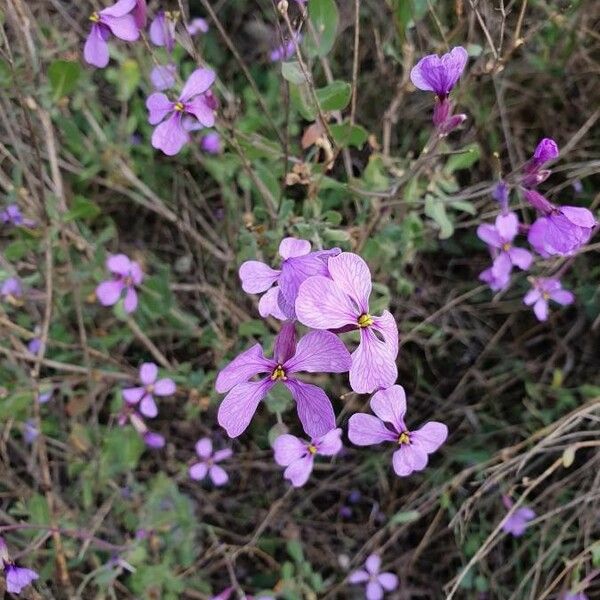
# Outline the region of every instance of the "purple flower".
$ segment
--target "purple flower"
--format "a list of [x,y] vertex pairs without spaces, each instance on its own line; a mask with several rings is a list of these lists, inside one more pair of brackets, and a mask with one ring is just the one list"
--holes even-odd
[[[90,64],[100,68],[106,67],[109,61],[109,51],[107,42],[111,34],[125,41],[136,41],[139,37],[139,28],[135,18],[139,18],[138,5],[137,0],[118,0],[115,4],[98,12],[93,12],[89,19],[92,23],[92,27],[84,46],[84,59]],[[135,9],[136,13],[132,14]]]
[[478,225],[477,236],[489,246],[494,258],[491,274],[495,281],[508,281],[508,276],[511,272],[513,265],[525,270],[530,267],[533,260],[532,254],[527,250],[513,246],[513,241],[518,233],[519,227],[518,217],[513,211],[506,214],[499,214],[495,221],[495,225],[485,224]]
[[266,317],[270,315],[282,320],[296,318],[295,305],[300,285],[310,276],[319,275],[328,277],[329,273],[327,267],[328,259],[341,251],[337,248],[325,251],[311,252],[310,242],[303,240],[289,237],[283,239],[279,246],[279,254],[283,259],[280,269],[273,269],[264,263],[252,260],[244,262],[240,267],[239,272],[243,290],[251,294],[266,292],[259,302],[259,312],[262,317]]
[[16,277],[10,277],[2,283],[0,289],[0,296],[5,300],[14,306],[18,306],[22,304],[23,292],[21,281]]
[[329,258],[327,266],[331,279],[319,275],[308,278],[300,286],[296,303],[296,311],[298,318],[304,325],[316,329],[327,329],[358,328],[360,332],[360,342],[358,347],[352,354],[352,365],[350,371],[350,385],[356,393],[370,393],[381,388],[387,388],[396,381],[397,375],[396,357],[398,353],[398,330],[395,320],[389,311],[384,311],[380,317],[369,315],[369,298],[372,288],[370,271],[364,260],[356,254],[344,252],[337,256]]
[[6,589],[9,593],[18,594],[33,581],[39,578],[39,575],[35,571],[19,566],[12,562],[4,562],[4,572],[6,580]]
[[508,285],[510,281],[510,272],[501,272],[499,273],[494,271],[493,266],[480,273],[479,278],[483,282],[488,284],[491,290],[495,292],[505,289]]
[[49,402],[52,398],[53,394],[53,391],[54,390],[50,389],[39,393],[37,397],[37,400],[39,404],[45,404]]
[[509,200],[509,194],[510,190],[508,185],[501,179],[494,187],[492,191],[492,197],[499,203],[502,213],[505,214],[508,212]]
[[23,438],[26,443],[30,445],[36,440],[40,433],[38,429],[34,420],[30,419],[24,423],[23,434]]
[[190,467],[189,472],[190,477],[195,480],[202,480],[208,475],[215,486],[222,486],[226,484],[229,478],[227,473],[223,468],[216,464],[231,457],[234,452],[230,449],[224,449],[214,452],[212,442],[209,438],[202,438],[196,443],[195,448],[197,454],[201,460]]
[[309,442],[290,434],[285,434],[278,437],[274,442],[275,461],[281,466],[285,466],[284,477],[290,481],[294,487],[301,487],[306,483],[313,469],[315,455],[332,456],[337,454],[342,448],[341,436],[342,432],[341,428],[336,428],[318,437],[314,437]]
[[175,84],[176,78],[176,65],[172,64],[165,65],[158,65],[153,68],[150,74],[151,82],[155,90],[162,91],[172,88]]
[[410,432],[404,422],[404,417],[406,410],[406,399],[404,389],[398,385],[394,385],[387,389],[382,390],[373,395],[370,402],[371,409],[377,416],[361,413],[350,416],[348,434],[350,441],[359,446],[366,446],[388,441],[396,444],[400,447],[393,453],[393,468],[398,476],[407,476],[413,473],[424,469],[428,462],[428,455],[436,451],[447,440],[448,430],[446,425],[435,421],[428,422],[419,429]]
[[524,303],[529,306],[533,305],[534,312],[539,321],[546,321],[548,316],[548,301],[552,300],[563,306],[574,303],[574,296],[572,292],[563,289],[560,280],[553,278],[540,278],[533,279],[533,287],[524,297]]
[[567,255],[575,251],[588,242],[597,223],[591,211],[583,207],[565,206],[556,206],[550,203],[544,196],[533,190],[525,190],[525,199],[542,214],[531,226],[528,235],[528,240],[532,247],[542,256],[561,255]]
[[123,398],[128,404],[133,406],[139,404],[140,413],[148,418],[153,418],[157,416],[158,410],[153,396],[167,396],[175,393],[176,387],[172,379],[166,378],[157,380],[158,372],[158,368],[156,364],[152,363],[143,363],[140,368],[139,375],[143,387],[138,387],[128,388],[123,390]]
[[165,438],[161,435],[155,432],[150,431],[140,415],[134,410],[129,407],[126,407],[119,417],[119,424],[124,425],[128,419],[131,424],[146,444],[146,446],[152,449],[159,449],[165,446]]
[[538,166],[542,166],[546,163],[557,158],[559,155],[559,151],[557,143],[552,138],[543,138],[538,144],[534,152],[533,160]]
[[197,35],[199,33],[207,33],[209,29],[209,26],[206,20],[202,18],[194,18],[188,23],[186,27],[188,32],[191,36]]
[[390,572],[386,572],[380,573],[381,559],[377,554],[371,554],[365,562],[365,568],[357,570],[351,573],[348,578],[348,583],[355,584],[366,583],[366,596],[367,600],[381,600],[384,595],[384,591],[390,592],[396,589],[398,585],[398,577],[394,574]]
[[269,60],[272,62],[278,62],[286,60],[294,56],[296,45],[294,39],[298,45],[302,40],[302,35],[298,32],[294,32],[293,38],[277,46],[270,51],[269,56]]
[[36,337],[37,338],[32,338],[28,343],[27,348],[28,346],[28,351],[33,354],[37,354],[39,350],[41,347],[41,339]]
[[[322,389],[315,385],[302,382],[294,376],[299,372],[320,373],[343,373],[350,368],[350,355],[342,342],[332,332],[318,331],[308,333],[297,344],[294,323],[285,323],[275,340],[274,359],[266,359],[259,343],[237,357],[219,373],[216,382],[216,390],[220,393],[229,392],[220,405],[218,413],[218,422],[232,438],[241,435],[248,426],[260,402],[274,385],[280,382],[288,388],[296,402],[297,412],[305,432],[312,437],[322,436],[335,427],[335,416],[330,400]],[[267,372],[267,376],[257,381],[249,381],[253,376]]]
[[117,254],[109,257],[106,262],[106,267],[113,275],[113,279],[105,281],[99,284],[96,289],[96,295],[98,299],[103,306],[111,306],[117,303],[125,290],[124,309],[127,314],[134,312],[137,307],[138,301],[137,293],[135,287],[141,285],[144,277],[141,267],[138,262],[130,260],[125,254]]
[[222,151],[221,136],[216,132],[210,132],[203,136],[200,143],[201,149],[210,154],[220,154]]
[[159,11],[151,23],[149,30],[149,36],[152,43],[157,46],[161,47],[165,47],[168,52],[172,52],[175,44],[175,29],[178,16],[178,12],[163,11]]
[[533,187],[538,185],[547,179],[551,173],[551,170],[542,168],[547,162],[556,159],[559,155],[559,150],[555,141],[549,138],[544,138],[538,144],[533,156],[523,167],[523,174],[522,185],[526,187]]
[[205,94],[215,80],[215,72],[209,69],[199,68],[192,73],[185,84],[177,101],[173,102],[164,93],[156,92],[149,96],[146,103],[149,113],[149,123],[156,126],[152,136],[152,143],[153,147],[161,150],[169,156],[176,155],[189,140],[189,134],[182,122],[185,116],[192,118],[205,127],[213,127],[215,120],[211,98]]
[[441,99],[446,98],[456,84],[464,69],[468,60],[468,55],[466,50],[462,47],[458,46],[453,48],[450,52],[440,57],[434,54],[424,57],[415,65],[411,71],[410,76],[412,83],[419,89],[425,91],[432,91]]
[[437,129],[440,135],[447,135],[463,123],[468,117],[464,114],[453,114],[454,105],[448,98],[443,98],[437,101],[434,107],[433,118],[433,122]]
[[589,600],[588,596],[582,591],[581,592],[577,592],[569,591],[562,596],[562,600]]
[[[536,514],[530,507],[521,507],[514,512],[503,524],[502,529],[505,533],[513,535],[515,537],[520,537],[525,531],[528,525],[528,522],[535,518]],[[502,496],[502,501],[506,509],[510,510],[514,504],[511,498],[505,495]]]
[[145,28],[147,20],[147,5],[146,0],[136,0],[136,6],[134,10],[133,9],[133,14],[137,27],[141,30]]
[[35,227],[35,221],[23,217],[21,210],[17,204],[10,204],[2,211],[0,211],[0,222],[6,224],[10,224],[14,226]]

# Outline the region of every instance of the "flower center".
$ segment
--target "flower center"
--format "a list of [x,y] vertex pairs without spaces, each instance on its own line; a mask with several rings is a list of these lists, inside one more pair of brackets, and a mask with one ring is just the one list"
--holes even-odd
[[178,112],[183,112],[185,109],[185,107],[183,103],[179,101],[177,102],[176,102],[174,106],[174,110]]
[[401,445],[406,444],[410,444],[410,439],[409,432],[405,431],[400,434],[400,435],[398,439],[398,444]]
[[98,12],[95,11],[90,15],[89,20],[94,23],[98,23],[100,21],[100,17]]
[[278,364],[277,366],[272,373],[271,378],[272,381],[282,380],[283,381],[287,380],[287,378],[284,370],[281,364]]
[[164,16],[169,20],[174,23],[176,23],[179,18],[180,11],[165,11]]
[[317,447],[312,444],[310,444],[307,448],[308,452],[312,455],[315,455],[317,452]]
[[548,301],[550,298],[549,292],[543,291],[541,295],[543,300]]
[[146,386],[145,389],[148,394],[152,394],[154,391],[154,384],[150,384]]
[[511,248],[511,244],[508,242],[507,242],[502,245],[502,249],[504,252],[508,252]]
[[132,276],[126,276],[123,278],[123,282],[125,286],[129,286],[128,287],[133,285],[133,281],[131,277]]
[[365,328],[370,326],[374,323],[373,319],[370,314],[366,313],[363,313],[358,319],[357,323],[360,328]]

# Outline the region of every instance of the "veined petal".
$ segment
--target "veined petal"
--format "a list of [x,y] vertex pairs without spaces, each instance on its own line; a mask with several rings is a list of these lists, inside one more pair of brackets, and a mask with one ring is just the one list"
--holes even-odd
[[279,246],[279,254],[284,259],[306,255],[310,253],[311,245],[309,241],[291,237],[287,237],[282,240]]
[[180,113],[173,113],[170,117],[158,125],[155,129],[152,136],[151,141],[153,147],[162,150],[165,155],[172,156],[177,154],[189,140],[189,135],[182,126]]
[[279,308],[278,297],[280,292],[278,286],[274,286],[266,291],[261,298],[258,305],[259,314],[264,318],[271,316],[280,320],[287,320],[287,315]]
[[254,294],[263,292],[269,289],[278,279],[281,272],[271,268],[267,265],[259,261],[251,260],[243,263],[240,267],[239,272],[239,276],[241,280],[243,290],[248,293]]
[[246,430],[256,411],[261,400],[265,397],[269,390],[274,384],[270,379],[265,379],[261,381],[255,382],[240,383],[232,389],[220,404],[218,412],[218,423],[226,430],[229,437],[234,438],[239,436]]
[[314,444],[317,448],[317,454],[324,456],[332,456],[338,454],[343,447],[341,439],[342,432],[342,428],[335,428],[313,441]]
[[394,432],[390,431],[380,419],[372,415],[361,413],[355,413],[349,418],[348,433],[348,437],[353,444],[360,446],[365,446],[378,444],[388,441],[397,442],[397,436]]
[[215,80],[216,76],[215,72],[213,70],[205,68],[200,68],[191,73],[182,90],[179,98],[181,102],[186,102],[192,98],[208,90]]
[[170,101],[166,95],[160,92],[155,92],[148,97],[146,101],[146,107],[149,112],[148,120],[150,124],[155,125],[161,122],[169,113],[173,111],[174,104]]
[[560,207],[560,212],[572,223],[580,227],[587,228],[592,228],[596,225],[596,221],[591,211],[584,207],[566,206]]
[[399,385],[392,385],[391,387],[376,392],[371,399],[370,404],[372,410],[377,417],[383,421],[392,425],[398,433],[402,433],[407,429],[403,419],[406,412],[406,396],[403,387]]
[[352,354],[352,365],[350,371],[350,384],[353,390],[358,393],[371,393],[379,389],[384,389],[393,385],[397,378],[397,368],[394,354],[388,345],[377,338],[373,331],[365,328],[360,330],[361,340],[358,347]]
[[302,424],[304,431],[312,438],[317,438],[335,428],[335,416],[331,402],[323,390],[318,386],[301,382],[292,378],[288,378],[284,383],[290,391],[296,402],[298,416]]
[[393,466],[394,470],[398,476],[409,476],[412,472],[422,470],[426,467],[428,460],[428,456],[425,450],[413,445],[403,445],[393,453]]
[[315,276],[307,279],[300,286],[295,306],[298,320],[307,326],[317,329],[333,329],[340,328],[346,325],[357,325],[357,321],[360,314],[348,295],[330,279],[322,276]]
[[291,434],[283,434],[276,438],[273,444],[275,462],[281,466],[288,466],[293,462],[301,458],[307,454],[307,445],[305,441]]
[[103,16],[121,17],[132,11],[136,6],[136,0],[119,0],[111,6],[105,8],[101,10],[99,14]]
[[308,453],[307,455],[291,463],[284,471],[284,477],[290,481],[294,487],[301,487],[306,483],[313,469],[314,457]]
[[201,94],[192,100],[186,103],[186,112],[192,114],[197,119],[199,123],[205,127],[213,127],[215,123],[215,116],[213,108],[207,103],[205,98]]
[[298,343],[294,356],[285,363],[286,372],[291,373],[302,371],[308,372],[337,373],[347,372],[351,366],[351,359],[350,354],[341,340],[334,334],[328,331],[313,331],[304,336]]
[[93,25],[87,38],[84,47],[84,57],[87,63],[102,69],[107,66],[109,61],[109,53],[108,44],[105,38],[102,34],[101,27],[97,25]]
[[384,339],[384,341],[390,349],[390,351],[394,358],[398,355],[399,340],[398,327],[395,319],[389,311],[385,310],[380,317],[372,317],[373,323],[372,328],[380,333]]
[[351,297],[357,305],[361,313],[368,313],[369,309],[369,298],[372,289],[371,278],[371,274],[366,263],[361,257],[356,254],[348,252],[343,252],[338,255],[330,258],[328,261],[328,269],[331,276],[335,283]]
[[319,275],[328,278],[327,264],[323,259],[321,253],[314,252],[301,256],[291,257],[283,261],[281,268],[281,276],[278,283],[286,303],[293,307],[297,298],[300,285],[310,277]]
[[[291,321],[287,321],[283,325],[274,342],[274,359],[277,364],[286,364],[296,351],[296,335],[295,322]],[[285,372],[289,371],[288,367]]]
[[420,428],[410,433],[411,444],[418,446],[428,453],[432,453],[438,450],[441,445],[446,441],[448,434],[448,429],[446,425],[439,422],[434,421],[426,423]]
[[107,26],[116,37],[125,41],[135,41],[139,39],[140,34],[134,17],[131,13],[120,17],[115,17],[108,15],[103,15],[101,19],[102,23]]
[[216,390],[220,393],[225,393],[237,385],[248,380],[257,374],[271,372],[276,366],[275,362],[265,358],[262,348],[258,343],[240,354],[224,368],[219,373],[216,380]]

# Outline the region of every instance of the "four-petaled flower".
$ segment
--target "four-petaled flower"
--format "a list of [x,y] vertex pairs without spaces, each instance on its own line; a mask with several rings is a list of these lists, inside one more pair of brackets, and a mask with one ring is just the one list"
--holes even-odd
[[407,476],[426,467],[428,462],[428,455],[436,451],[443,444],[447,437],[448,430],[446,425],[435,421],[428,422],[420,428],[414,431],[409,431],[404,421],[404,417],[406,410],[406,399],[404,389],[398,385],[394,385],[388,389],[380,391],[373,395],[370,402],[371,409],[377,416],[361,413],[350,416],[348,434],[350,441],[359,446],[364,446],[388,442],[396,444],[398,448],[393,455],[393,468],[398,476]]
[[113,275],[113,279],[100,283],[96,289],[96,295],[98,299],[103,306],[111,306],[117,303],[125,290],[125,297],[123,306],[126,313],[132,313],[137,308],[138,300],[137,293],[135,287],[141,285],[144,276],[141,267],[138,262],[130,260],[125,254],[117,254],[109,257],[106,262],[106,267]]
[[199,68],[192,73],[185,84],[177,100],[172,102],[164,93],[156,92],[149,96],[146,102],[150,124],[158,126],[154,129],[151,142],[154,148],[160,149],[168,156],[176,155],[189,140],[189,133],[183,122],[185,116],[205,127],[212,127],[215,121],[213,100],[206,93],[215,80],[215,72],[205,68]]
[[283,260],[280,269],[273,269],[263,262],[252,260],[244,262],[240,267],[239,274],[244,292],[255,294],[266,292],[259,301],[259,312],[262,317],[266,317],[270,315],[282,320],[295,318],[295,304],[298,293],[299,287],[308,277],[316,275],[328,276],[328,259],[341,251],[337,248],[325,251],[311,252],[310,241],[289,237],[283,239],[279,246],[279,254]]
[[202,480],[208,475],[215,486],[224,486],[228,481],[229,477],[225,470],[215,463],[220,462],[229,458],[233,455],[233,451],[227,448],[213,452],[213,448],[212,441],[208,438],[202,438],[196,443],[195,448],[197,455],[201,460],[190,467],[189,472],[190,477],[195,480]]
[[533,288],[527,292],[523,300],[527,307],[533,305],[534,312],[539,321],[546,321],[548,317],[548,305],[550,299],[563,306],[572,304],[574,301],[574,297],[573,293],[567,290],[563,289],[560,280],[555,278],[544,278],[540,277],[533,280]]
[[[528,523],[535,518],[536,514],[530,507],[520,507],[506,519],[502,526],[502,530],[506,533],[518,537],[522,536],[528,526]],[[506,509],[510,510],[514,504],[511,498],[506,495],[502,495],[502,501]]]
[[128,388],[123,390],[123,397],[126,402],[133,406],[139,404],[139,409],[142,415],[148,418],[152,418],[156,417],[158,413],[158,409],[154,400],[154,395],[159,396],[165,396],[172,395],[176,390],[176,386],[172,379],[166,378],[157,380],[158,372],[158,368],[156,364],[152,363],[143,363],[140,368],[139,375],[143,387],[138,387]]
[[137,19],[139,19],[138,4],[136,0],[119,0],[113,5],[97,12],[93,12],[89,19],[93,23],[84,47],[84,59],[90,64],[100,68],[106,67],[109,61],[109,51],[107,42],[111,34],[125,41],[134,41],[138,39],[140,34]]
[[376,554],[372,554],[365,561],[364,569],[357,570],[351,573],[348,578],[348,582],[352,584],[357,584],[366,583],[366,596],[367,600],[381,600],[384,595],[384,591],[390,592],[396,589],[398,585],[398,577],[394,574],[390,572],[380,572],[381,558]]
[[281,466],[285,466],[284,477],[290,481],[294,487],[301,487],[306,483],[313,469],[315,456],[332,456],[337,454],[342,448],[341,436],[342,432],[341,428],[336,428],[319,437],[315,437],[309,442],[290,434],[285,434],[278,437],[273,444],[275,461]]
[[513,265],[525,270],[529,268],[533,260],[533,256],[528,250],[514,246],[513,241],[518,233],[519,227],[518,216],[513,212],[497,215],[495,225],[485,223],[478,226],[477,234],[480,239],[489,245],[494,260],[488,280],[488,271],[484,271],[480,277],[494,288],[496,284],[507,284]]
[[[297,344],[294,323],[285,323],[275,340],[274,359],[266,358],[259,343],[237,357],[219,373],[216,382],[216,390],[220,393],[229,392],[221,403],[218,412],[218,422],[232,438],[239,436],[246,430],[260,402],[279,381],[286,386],[296,401],[297,412],[305,432],[312,437],[320,437],[335,427],[335,416],[330,400],[320,387],[300,381],[295,375],[300,372],[319,373],[340,373],[348,371],[351,362],[349,353],[342,342],[332,333],[324,331],[309,332]],[[267,372],[266,377],[257,381],[249,381],[253,376]]]
[[300,322],[309,327],[320,330],[325,329],[360,329],[360,342],[357,348],[352,354],[352,365],[350,371],[350,385],[356,393],[370,393],[380,388],[385,389],[396,381],[397,374],[396,357],[398,353],[398,331],[396,321],[389,311],[385,310],[381,316],[372,316],[369,311],[369,299],[372,287],[370,270],[364,260],[356,254],[344,252],[337,256],[329,258],[327,266],[331,279],[321,275],[310,277],[300,285],[296,302],[296,313]]
[[419,89],[425,91],[432,91],[441,99],[446,98],[458,81],[465,67],[468,60],[468,55],[466,50],[462,46],[455,47],[449,52],[440,57],[434,54],[426,56],[419,61],[411,70],[410,77],[413,84]]

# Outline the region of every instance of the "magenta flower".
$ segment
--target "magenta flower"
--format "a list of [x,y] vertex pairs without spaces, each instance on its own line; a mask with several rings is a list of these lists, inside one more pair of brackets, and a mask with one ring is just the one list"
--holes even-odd
[[559,155],[559,151],[557,143],[552,138],[543,138],[538,144],[534,152],[533,161],[536,165],[541,166],[550,161],[556,159]]
[[279,254],[283,260],[280,269],[273,269],[264,263],[252,260],[244,262],[240,267],[239,272],[243,290],[248,293],[255,294],[266,292],[259,302],[259,312],[262,317],[266,317],[270,315],[282,320],[296,318],[296,313],[294,308],[300,285],[310,276],[319,275],[327,277],[329,273],[327,267],[328,259],[341,251],[337,248],[325,251],[311,252],[310,242],[303,240],[289,237],[283,239],[279,246]]
[[33,570],[18,566],[14,563],[10,562],[4,562],[4,572],[6,580],[6,589],[9,593],[18,594],[35,580],[39,578],[39,575]]
[[352,584],[357,584],[366,583],[366,600],[381,600],[386,592],[394,591],[398,585],[398,577],[394,574],[390,572],[386,572],[380,573],[381,559],[377,554],[371,554],[365,562],[365,568],[357,570],[351,573],[348,578],[348,582]]
[[175,43],[175,28],[179,13],[167,11],[159,11],[151,23],[149,30],[149,36],[152,43],[157,46],[166,48],[169,53],[173,50]]
[[9,277],[4,281],[0,287],[0,296],[4,300],[15,306],[22,305],[23,289],[20,279],[16,277]]
[[150,74],[150,78],[153,88],[158,91],[163,91],[171,88],[175,85],[176,77],[176,66],[173,64],[167,64],[165,65],[158,65],[153,68]]
[[145,28],[147,20],[147,5],[146,0],[136,0],[136,6],[133,11],[133,15],[137,26],[140,31]]
[[589,600],[588,596],[582,591],[581,592],[577,592],[569,591],[562,596],[562,600]]
[[309,442],[290,434],[285,434],[278,437],[273,443],[275,461],[281,466],[285,466],[284,478],[289,480],[294,487],[301,487],[306,483],[313,469],[314,460],[317,455],[326,456],[335,456],[342,448],[341,436],[342,432],[341,428],[336,428],[318,437],[315,437]]
[[[528,522],[535,518],[536,514],[530,507],[521,507],[514,512],[503,524],[502,529],[505,533],[518,537],[522,536],[528,526]],[[511,498],[506,495],[502,495],[502,501],[506,509],[510,510],[514,504]]]
[[540,277],[533,280],[533,288],[527,292],[523,300],[527,307],[533,305],[534,312],[539,321],[546,321],[548,317],[548,303],[550,299],[563,306],[572,304],[574,301],[574,294],[567,290],[562,289],[562,285],[559,279],[553,278],[544,278]]
[[348,433],[350,441],[359,446],[373,445],[388,441],[396,444],[400,447],[393,453],[393,468],[398,476],[407,476],[426,467],[428,462],[428,455],[438,450],[447,438],[448,430],[446,425],[435,421],[428,422],[419,429],[410,432],[404,422],[404,417],[406,410],[406,396],[402,386],[394,385],[387,389],[379,391],[371,397],[370,406],[376,416],[362,413],[356,413],[350,417]]
[[[330,400],[322,389],[315,385],[302,382],[295,375],[300,372],[319,373],[343,373],[350,368],[350,355],[341,341],[332,333],[323,331],[311,332],[306,335],[297,344],[294,323],[286,323],[275,339],[274,359],[266,358],[259,343],[237,357],[219,373],[216,382],[216,390],[220,393],[229,392],[220,405],[218,413],[218,422],[232,438],[239,436],[246,430],[260,402],[278,381],[286,386],[296,401],[297,412],[305,432],[312,437],[320,437],[335,427],[335,416]],[[249,381],[253,376],[265,373],[269,375],[257,381]]]
[[532,254],[527,250],[513,246],[513,240],[518,235],[519,224],[517,215],[513,212],[497,215],[495,225],[485,224],[478,225],[477,236],[488,245],[494,257],[492,269],[492,275],[499,280],[507,279],[514,265],[524,270],[529,268],[533,260]]
[[458,46],[453,48],[450,52],[440,57],[434,54],[422,58],[412,69],[410,75],[411,80],[415,87],[424,91],[432,91],[441,99],[445,99],[455,86],[463,72],[468,60],[468,55],[466,50],[462,47]]
[[506,288],[510,281],[510,272],[498,272],[494,271],[493,266],[481,272],[478,279],[487,284],[493,292],[502,290]]
[[123,390],[123,397],[126,402],[132,406],[139,405],[139,409],[142,415],[148,418],[153,418],[157,416],[158,410],[153,396],[165,396],[172,395],[176,390],[175,384],[171,378],[165,378],[157,380],[158,372],[158,368],[156,364],[152,363],[143,363],[140,368],[139,375],[143,387],[138,387],[128,388]]
[[138,15],[137,0],[118,0],[115,4],[98,12],[93,12],[89,19],[92,23],[92,27],[84,46],[84,57],[87,63],[100,68],[106,67],[109,61],[109,51],[107,42],[111,34],[125,41],[136,41],[140,34],[133,11]]
[[278,62],[286,60],[294,56],[296,46],[293,39],[295,39],[296,43],[300,44],[302,40],[302,35],[298,32],[294,32],[294,38],[277,46],[270,51],[269,56],[269,60],[272,62]]
[[189,472],[190,477],[195,480],[202,480],[208,475],[215,486],[223,486],[228,482],[229,477],[225,470],[216,463],[220,462],[229,458],[233,455],[232,449],[224,449],[214,452],[212,442],[209,438],[202,438],[196,443],[195,448],[197,455],[201,460],[190,467]]
[[360,342],[358,347],[352,354],[352,365],[350,371],[350,385],[356,393],[370,393],[381,388],[387,388],[395,382],[397,377],[396,357],[398,353],[398,330],[395,320],[389,311],[384,311],[380,317],[369,314],[369,298],[372,288],[370,271],[364,260],[356,254],[344,252],[337,256],[329,258],[327,266],[331,279],[321,275],[310,277],[300,285],[296,302],[296,311],[298,318],[304,325],[316,329],[360,329]]
[[105,281],[99,284],[96,289],[96,295],[100,303],[104,306],[111,306],[117,303],[125,291],[125,297],[123,306],[126,313],[131,313],[136,310],[138,302],[138,296],[135,288],[142,283],[144,276],[141,267],[138,262],[131,260],[124,254],[117,254],[109,257],[106,261],[106,267],[113,275],[113,279]]
[[523,170],[524,176],[522,180],[523,187],[533,187],[538,185],[547,179],[551,173],[551,170],[542,168],[547,162],[556,159],[559,155],[559,150],[555,140],[548,138],[544,138],[538,144],[532,158],[524,165]]
[[543,196],[534,190],[525,190],[524,194],[527,201],[542,214],[533,224],[529,231],[528,240],[534,249],[543,256],[558,255],[567,255],[575,251],[583,245],[588,242],[597,223],[591,211],[583,207],[565,206],[556,206],[551,203]]
[[199,68],[192,73],[185,84],[177,101],[173,102],[164,94],[160,92],[156,92],[149,96],[146,103],[149,113],[149,123],[156,126],[152,136],[152,143],[153,147],[161,150],[169,156],[176,155],[189,140],[189,134],[182,121],[184,117],[189,117],[206,127],[213,127],[215,120],[211,98],[205,94],[215,80],[215,72],[209,69]]
[[209,26],[206,20],[202,18],[194,18],[187,24],[186,28],[188,32],[192,37],[200,33],[207,33],[209,29]]
[[210,154],[220,154],[222,151],[221,136],[216,132],[210,132],[203,136],[200,143],[201,149],[206,152]]

